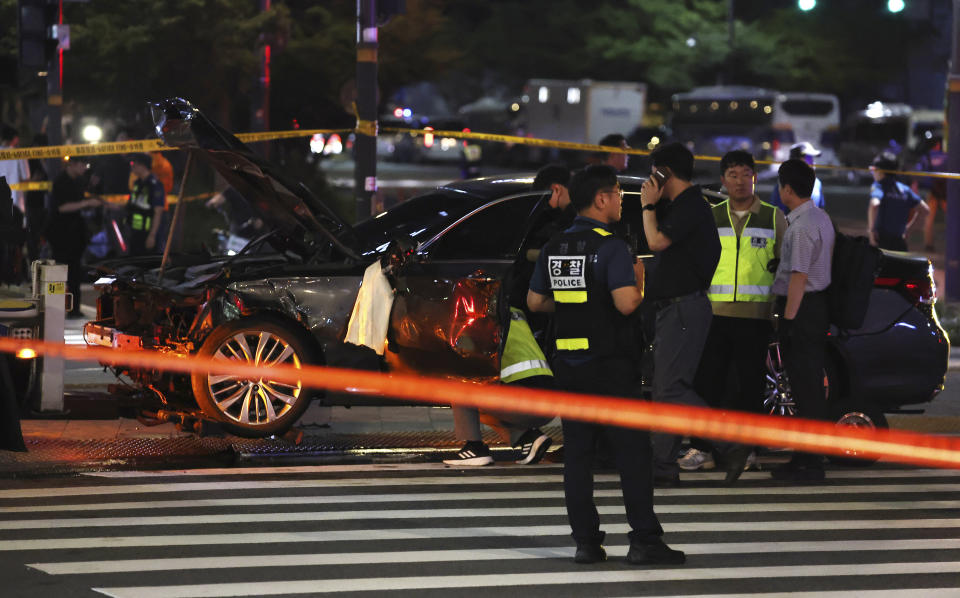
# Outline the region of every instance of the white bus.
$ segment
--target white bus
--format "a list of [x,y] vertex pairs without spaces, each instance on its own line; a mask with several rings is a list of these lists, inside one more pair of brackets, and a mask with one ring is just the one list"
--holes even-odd
[[773,108],[773,127],[778,133],[777,137],[779,141],[773,151],[773,160],[782,161],[788,158],[790,144],[802,142],[808,142],[823,152],[817,161],[826,164],[836,164],[835,145],[839,136],[840,122],[840,110],[838,97],[831,94],[796,92],[786,92],[777,95]]
[[839,103],[836,97],[828,94],[800,93],[784,93],[770,89],[742,86],[713,86],[697,88],[685,93],[675,94],[672,99],[671,127],[674,138],[686,144],[697,154],[719,156],[733,149],[743,149],[752,153],[755,158],[781,161],[787,158],[790,146],[797,142],[808,141],[824,153],[818,161],[823,162],[833,161],[833,145],[838,134],[840,121]]

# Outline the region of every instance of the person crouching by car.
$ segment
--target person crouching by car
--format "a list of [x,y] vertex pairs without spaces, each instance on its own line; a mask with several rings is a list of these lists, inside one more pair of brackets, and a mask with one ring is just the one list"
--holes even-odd
[[129,242],[131,256],[147,255],[155,252],[165,204],[165,192],[162,184],[152,172],[152,157],[145,153],[138,153],[131,156],[131,171],[136,177],[127,205],[128,221],[131,232]]
[[[572,226],[546,244],[538,259],[527,296],[528,307],[534,312],[553,312],[557,331],[556,356],[551,364],[558,388],[568,391],[633,398],[636,384],[635,351],[626,318],[642,301],[643,266],[631,254],[626,243],[612,233],[611,225],[621,218],[622,194],[614,168],[595,164],[574,175],[570,185],[571,200],[579,213]],[[564,441],[564,492],[568,517],[577,546],[574,562],[587,564],[606,560],[598,513],[593,497],[593,461],[599,436],[608,438],[620,476],[628,522],[631,528],[627,562],[634,564],[681,564],[686,560],[683,552],[670,549],[662,540],[663,531],[653,508],[652,459],[649,435],[646,431],[563,418],[562,422]]]

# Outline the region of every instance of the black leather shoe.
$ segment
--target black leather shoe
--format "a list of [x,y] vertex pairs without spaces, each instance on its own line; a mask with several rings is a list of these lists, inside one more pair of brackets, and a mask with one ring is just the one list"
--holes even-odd
[[590,564],[605,561],[607,557],[606,551],[601,544],[578,544],[574,559],[575,563],[584,564]]
[[725,479],[725,484],[730,485],[736,482],[745,470],[746,464],[752,451],[751,447],[745,446],[736,446],[727,451],[724,457],[726,474]]
[[668,474],[664,473],[656,473],[654,476],[654,488],[672,488],[680,486],[680,478],[679,473]]
[[685,553],[681,551],[672,549],[663,542],[651,544],[642,544],[632,543],[626,558],[627,562],[634,565],[677,565],[685,563]]
[[822,462],[806,460],[802,461],[798,460],[792,460],[775,468],[771,472],[772,479],[783,481],[823,481],[825,478],[825,473],[823,467]]

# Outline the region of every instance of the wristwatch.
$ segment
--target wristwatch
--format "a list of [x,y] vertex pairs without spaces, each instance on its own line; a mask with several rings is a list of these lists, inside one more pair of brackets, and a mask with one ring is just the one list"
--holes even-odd
[[656,209],[656,204],[650,203],[652,204],[647,204],[642,206],[642,210],[655,211]]

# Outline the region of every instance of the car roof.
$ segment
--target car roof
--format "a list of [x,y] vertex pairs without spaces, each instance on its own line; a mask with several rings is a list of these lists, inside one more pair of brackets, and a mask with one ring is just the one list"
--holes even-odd
[[438,187],[438,190],[464,194],[485,201],[489,201],[530,190],[535,175],[531,173],[521,173],[495,176],[489,176],[465,180],[455,181]]

